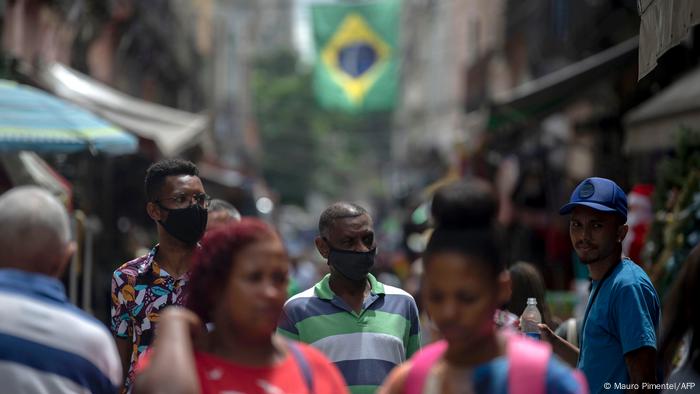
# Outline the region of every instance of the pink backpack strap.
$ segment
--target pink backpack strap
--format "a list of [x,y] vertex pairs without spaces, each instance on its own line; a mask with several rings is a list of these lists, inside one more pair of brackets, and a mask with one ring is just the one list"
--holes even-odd
[[403,387],[403,393],[408,394],[421,394],[428,374],[433,365],[439,360],[447,348],[447,341],[441,340],[430,345],[422,349],[411,358],[411,367]]
[[547,343],[538,341],[516,334],[511,334],[508,339],[507,345],[508,363],[508,393],[515,394],[546,393],[546,378],[548,363],[551,356],[551,346]]
[[574,378],[579,385],[579,394],[589,394],[588,383],[586,378],[580,369],[573,369],[572,372]]

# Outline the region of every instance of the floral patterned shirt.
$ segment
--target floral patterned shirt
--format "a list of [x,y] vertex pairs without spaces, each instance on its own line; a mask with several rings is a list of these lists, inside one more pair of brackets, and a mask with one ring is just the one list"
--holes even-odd
[[158,244],[147,254],[124,264],[114,272],[111,284],[111,296],[112,300],[111,315],[111,331],[116,337],[128,340],[133,344],[129,370],[125,381],[123,393],[131,393],[134,376],[134,369],[139,357],[150,345],[154,339],[155,327],[162,309],[170,305],[184,305],[184,289],[189,280],[189,272],[178,278],[174,278],[161,268],[155,260]]

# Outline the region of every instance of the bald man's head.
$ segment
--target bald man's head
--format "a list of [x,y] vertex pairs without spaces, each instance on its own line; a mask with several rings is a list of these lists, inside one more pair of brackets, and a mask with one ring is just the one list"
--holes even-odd
[[30,186],[25,186],[12,189],[0,196],[0,249],[2,253],[0,257],[0,268],[12,268],[59,277],[75,249],[75,244],[70,241],[70,224],[68,215],[62,204],[49,192],[38,187]]

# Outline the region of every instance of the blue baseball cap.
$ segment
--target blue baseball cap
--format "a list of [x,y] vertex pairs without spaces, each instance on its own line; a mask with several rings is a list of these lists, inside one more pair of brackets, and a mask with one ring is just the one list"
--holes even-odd
[[563,215],[568,214],[577,206],[586,206],[599,211],[608,212],[615,212],[627,219],[627,197],[623,190],[613,181],[605,178],[593,177],[584,180],[576,187],[571,195],[569,203],[560,208],[559,213]]

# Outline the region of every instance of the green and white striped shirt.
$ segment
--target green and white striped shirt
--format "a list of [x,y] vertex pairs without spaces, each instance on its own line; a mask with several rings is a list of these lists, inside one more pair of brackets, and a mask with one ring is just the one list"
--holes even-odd
[[343,375],[350,390],[354,394],[374,393],[392,369],[415,353],[420,348],[420,332],[418,310],[413,297],[401,289],[383,284],[377,281],[370,273],[368,279],[371,285],[371,295],[365,299],[360,313],[353,311],[344,300],[334,294],[329,285],[329,274],[313,287],[289,299],[285,304],[278,332],[289,338],[310,344],[320,350],[335,363]]

